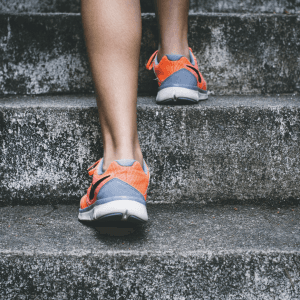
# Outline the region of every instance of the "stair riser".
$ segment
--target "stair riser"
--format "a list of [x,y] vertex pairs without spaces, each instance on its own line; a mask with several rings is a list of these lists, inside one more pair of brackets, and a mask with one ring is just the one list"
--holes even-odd
[[174,254],[136,254],[84,255],[80,257],[49,255],[26,255],[2,254],[0,261],[1,272],[0,279],[0,295],[2,299],[70,299],[192,299],[216,299],[220,300],[247,299],[263,300],[284,299],[300,299],[299,284],[299,275],[300,259],[299,254],[281,253],[250,253],[222,254],[189,254],[182,256]]
[[[242,1],[242,0],[234,1],[236,0],[214,0],[210,1],[198,0],[190,0],[190,10],[200,12],[244,12],[248,13],[255,12],[283,13],[285,9],[290,13],[294,13],[300,11],[300,1],[266,0],[259,1],[251,0]],[[48,1],[38,0],[0,0],[0,11],[5,12],[41,12],[45,13],[52,12],[80,13],[80,0],[59,0],[61,1],[53,0]],[[153,1],[145,0],[141,0],[141,6],[142,12],[154,12],[154,8]]]
[[[169,203],[187,201],[202,203],[214,202],[229,203],[235,202],[246,203],[256,202],[276,205],[280,202],[289,203],[298,202],[300,197],[300,113],[300,107],[278,107],[241,106],[247,104],[247,100],[242,104],[228,106],[221,102],[215,106],[203,105],[192,108],[180,107],[166,107],[151,105],[138,105],[138,124],[139,136],[144,156],[151,170],[151,182],[148,201]],[[5,107],[0,108],[1,126],[1,146],[2,152],[0,161],[1,175],[0,187],[1,191],[1,204],[44,204],[53,202],[66,203],[77,203],[88,187],[90,182],[86,171],[87,167],[102,156],[102,145],[96,107],[63,107],[29,108]]]
[[[240,94],[290,93],[300,91],[300,36],[300,19],[296,16],[236,15],[192,15],[189,22],[189,44],[193,49],[199,61],[200,69],[208,83],[208,90],[216,94],[225,94],[229,95]],[[34,94],[76,92],[89,92],[93,90],[84,41],[80,15],[0,15],[0,53],[2,60],[0,67],[0,94]],[[157,48],[157,25],[153,15],[143,15],[143,35],[141,51],[139,77],[139,93],[152,95],[156,94],[157,86],[153,73],[146,70],[145,65],[149,57]]]

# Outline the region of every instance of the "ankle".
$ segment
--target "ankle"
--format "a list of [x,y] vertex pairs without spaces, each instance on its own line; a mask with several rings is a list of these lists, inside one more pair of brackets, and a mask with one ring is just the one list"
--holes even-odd
[[169,47],[159,47],[158,54],[157,52],[157,57],[158,63],[162,58],[162,57],[169,54],[182,55],[188,59],[189,61],[190,59],[189,50],[188,46],[186,47],[181,46],[173,47],[167,46]]
[[140,147],[139,149],[135,149],[131,151],[126,150],[124,151],[104,151],[103,159],[104,157],[103,171],[106,171],[109,166],[112,162],[116,160],[127,159],[133,159],[137,161],[143,166],[143,157]]

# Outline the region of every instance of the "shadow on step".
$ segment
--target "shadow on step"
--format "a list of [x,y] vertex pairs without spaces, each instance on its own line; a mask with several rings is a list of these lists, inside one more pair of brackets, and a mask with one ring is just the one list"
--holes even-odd
[[103,239],[103,237],[111,236],[112,237],[130,236],[131,239],[135,239],[139,240],[144,237],[145,233],[145,225],[143,224],[129,222],[119,221],[112,221],[102,222],[104,221],[98,222],[87,222],[81,221],[81,223],[89,227],[94,228],[97,233],[98,238]]

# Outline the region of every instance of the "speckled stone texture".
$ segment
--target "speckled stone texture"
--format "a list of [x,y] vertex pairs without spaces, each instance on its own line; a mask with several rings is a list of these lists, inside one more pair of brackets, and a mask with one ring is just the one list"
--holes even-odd
[[34,13],[38,12],[45,13],[80,13],[80,0],[0,0],[0,11],[4,12],[15,13],[20,13],[29,12]]
[[[213,0],[209,1],[201,0],[190,0],[190,12],[247,12],[256,12],[283,13],[285,10],[290,13],[295,13],[300,12],[300,0],[259,0],[261,1],[253,0]],[[7,12],[41,12],[45,13],[52,12],[68,12],[76,13],[80,12],[80,0],[4,0],[0,0],[0,11]],[[154,12],[154,1],[145,0],[141,0],[141,8],[142,12]]]
[[[267,203],[272,206],[281,203],[299,203],[300,194],[300,96],[264,97],[237,96],[233,97],[212,97],[208,100],[193,106],[157,106],[153,97],[138,98],[138,128],[142,151],[151,171],[151,181],[148,201],[156,203],[207,203],[211,202],[218,203]],[[1,205],[16,204],[77,203],[90,184],[86,169],[102,156],[102,146],[96,106],[94,96],[82,96],[41,97],[18,97],[5,98],[0,101],[0,173]]]
[[57,207],[42,206],[36,207],[9,207],[1,208],[0,229],[0,298],[5,300],[16,299],[135,299],[180,299],[201,300],[205,299],[224,300],[248,299],[253,300],[272,300],[276,299],[295,300],[300,298],[300,279],[299,275],[300,259],[299,245],[300,241],[299,222],[300,211],[299,207],[268,209],[255,206],[240,206],[204,207],[197,205],[148,205],[149,221],[144,227],[132,227],[117,223],[87,227],[77,221],[78,207],[57,205]]
[[242,12],[247,13],[275,13],[300,13],[300,0],[258,0],[213,0],[209,1],[205,0],[190,0],[190,10],[197,12],[223,12],[230,13],[234,12],[238,13]]
[[[196,14],[190,16],[189,25],[189,43],[199,61],[200,69],[208,83],[208,90],[215,95],[292,93],[300,91],[300,18],[296,15],[268,15],[214,14],[206,15]],[[89,92],[93,89],[84,42],[80,14],[6,15],[1,14],[0,19],[0,55],[2,62],[0,66],[0,94],[35,94],[77,92]],[[157,25],[153,14],[143,14],[143,34],[141,50],[139,77],[139,94],[155,95],[157,87],[153,72],[146,71],[145,66],[150,56],[157,48]]]

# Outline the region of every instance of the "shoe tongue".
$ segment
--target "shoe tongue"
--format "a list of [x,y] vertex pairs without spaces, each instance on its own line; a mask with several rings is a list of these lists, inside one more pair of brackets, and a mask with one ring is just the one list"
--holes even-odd
[[167,55],[166,55],[168,59],[168,60],[173,61],[177,61],[184,56],[182,55],[180,55],[176,54],[178,55],[174,54],[169,54]]
[[136,160],[132,159],[122,159],[120,160],[116,160],[117,163],[122,166],[128,166],[128,167],[133,165]]

